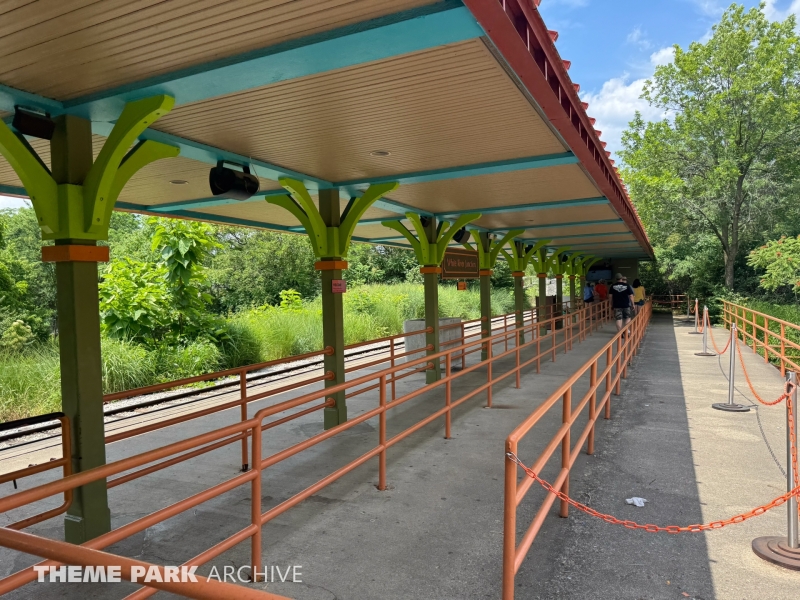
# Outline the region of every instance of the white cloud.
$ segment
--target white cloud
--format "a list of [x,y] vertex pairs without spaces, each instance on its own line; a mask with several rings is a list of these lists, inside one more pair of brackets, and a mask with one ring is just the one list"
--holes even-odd
[[0,209],[13,209],[15,208],[30,207],[30,203],[29,200],[21,198],[5,196],[0,196]]
[[650,48],[652,45],[648,39],[646,33],[642,31],[641,27],[637,25],[628,35],[626,39],[627,43],[638,46],[640,48],[645,50]]
[[777,7],[778,0],[765,0],[764,13],[768,19],[775,21],[784,21],[790,14],[794,14],[800,16],[800,0],[792,0],[790,5],[786,8],[782,10]]
[[633,118],[636,111],[640,112],[645,120],[657,120],[663,117],[662,111],[651,106],[644,100],[640,98],[645,80],[644,78],[631,81],[629,75],[625,74],[621,77],[611,79],[605,82],[599,92],[584,94],[582,100],[589,103],[589,114],[597,120],[595,127],[602,132],[602,140],[608,143],[606,150],[616,153],[621,147],[621,135]]
[[665,65],[673,62],[675,54],[675,48],[670,46],[661,49],[651,54],[650,61],[653,66]]

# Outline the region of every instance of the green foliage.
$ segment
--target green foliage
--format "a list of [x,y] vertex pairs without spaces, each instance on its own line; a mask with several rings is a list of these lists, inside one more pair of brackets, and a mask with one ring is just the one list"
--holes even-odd
[[673,263],[664,270],[688,268],[694,278],[712,273],[719,261],[698,260],[693,245],[710,241],[723,251],[722,278],[726,287],[733,288],[742,249],[760,243],[760,236],[785,222],[787,215],[796,214],[792,192],[798,165],[797,135],[800,128],[800,44],[793,15],[782,22],[770,22],[758,7],[747,11],[735,3],[723,14],[707,43],[692,43],[686,52],[676,45],[674,63],[657,67],[653,79],[645,84],[643,98],[665,113],[663,121],[646,124],[638,113],[623,136],[623,174],[653,245],[666,249],[658,258]]
[[782,236],[779,240],[771,241],[752,251],[749,256],[748,264],[757,268],[764,269],[765,273],[760,281],[760,285],[765,289],[773,291],[784,286],[791,286],[795,293],[800,292],[800,236],[787,238]]
[[164,267],[126,259],[112,261],[99,285],[100,307],[103,332],[111,338],[126,339],[142,343],[156,344],[169,332],[173,310],[170,295],[165,284],[167,273]]
[[26,325],[22,320],[15,320],[0,336],[0,350],[8,352],[21,352],[27,347],[34,343],[35,339],[30,326]]
[[212,292],[215,297],[215,308],[218,312],[227,313],[268,304],[277,304],[280,300],[280,291],[288,289],[297,290],[303,298],[313,298],[320,292],[319,278],[314,268],[315,257],[310,244],[306,236],[283,234],[230,227],[218,227],[216,238],[223,247],[213,256],[208,274]]
[[412,250],[382,245],[373,245],[361,243],[353,243],[348,254],[348,268],[344,273],[344,278],[352,285],[358,285],[384,283],[389,284],[406,282],[409,271],[414,270],[419,274],[419,265]]
[[293,311],[300,310],[303,308],[302,298],[299,292],[293,289],[283,290],[279,293],[281,301],[279,305],[281,309]]

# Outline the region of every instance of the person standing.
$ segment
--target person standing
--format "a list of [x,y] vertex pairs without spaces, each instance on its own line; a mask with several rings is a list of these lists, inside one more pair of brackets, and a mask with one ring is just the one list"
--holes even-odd
[[605,279],[600,279],[594,289],[599,301],[605,301],[608,297],[609,290],[605,283]]
[[585,286],[583,291],[583,295],[584,303],[590,303],[594,302],[594,291],[592,283],[587,282]]
[[617,274],[615,278],[616,282],[611,287],[610,292],[617,330],[619,331],[630,322],[633,314],[634,298],[634,291],[627,283],[623,275]]
[[637,312],[644,305],[646,296],[645,289],[638,278],[633,281],[634,302],[637,308]]

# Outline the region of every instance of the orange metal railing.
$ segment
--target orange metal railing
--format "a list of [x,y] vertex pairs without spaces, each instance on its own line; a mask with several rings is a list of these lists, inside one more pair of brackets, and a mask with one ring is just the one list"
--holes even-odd
[[[450,437],[452,410],[472,398],[486,392],[487,406],[492,407],[492,387],[513,375],[519,388],[521,371],[536,364],[537,370],[543,357],[555,361],[557,351],[568,352],[575,340],[582,341],[611,316],[608,302],[600,304],[591,304],[567,316],[559,315],[426,356],[261,409],[250,419],[139,454],[1,498],[0,513],[17,509],[97,480],[117,476],[108,483],[110,487],[132,480],[125,472],[133,470],[140,476],[240,440],[250,443],[251,469],[85,543],[87,549],[100,550],[243,485],[250,486],[250,525],[187,561],[185,565],[202,565],[242,542],[250,540],[251,567],[261,565],[261,528],[265,524],[374,457],[378,457],[379,489],[387,488],[386,456],[389,448],[431,422],[444,417],[445,437]],[[271,509],[262,512],[262,471],[375,417],[379,420],[377,444],[361,456]],[[378,402],[376,407],[342,424],[266,457],[262,457],[262,431],[328,405],[329,394],[378,383]],[[386,420],[388,411],[433,390],[445,391],[441,408],[391,437],[387,437]],[[431,368],[437,358],[445,363],[445,374],[438,382],[421,386],[390,402],[387,397],[391,378],[404,369]],[[72,561],[67,554],[56,554],[57,544],[41,537],[24,534],[25,552],[63,562]],[[487,380],[459,398],[452,398],[452,381],[483,369]],[[15,589],[37,578],[33,568],[29,567],[0,580],[0,595]],[[459,371],[452,370],[453,358],[483,346],[489,357]],[[81,551],[73,562],[96,565],[115,564],[128,560],[108,553],[85,554]],[[0,545],[20,549],[23,538],[17,538],[0,528]],[[127,598],[144,598],[156,593],[158,586],[148,584]],[[238,598],[251,589],[237,588],[215,597]],[[202,597],[202,591],[182,587],[172,591],[193,597]],[[512,338],[513,348],[494,351]],[[300,410],[282,418],[268,419],[296,409]],[[567,321],[563,330],[555,327],[558,320]],[[551,333],[539,334],[544,325]],[[520,332],[527,340],[520,345]]]
[[[508,455],[519,456],[519,446],[526,436],[549,411],[561,401],[562,425],[530,467],[533,472],[539,473],[560,447],[561,467],[552,484],[554,490],[569,494],[570,472],[585,442],[587,454],[594,454],[595,424],[601,414],[608,420],[611,416],[611,394],[620,395],[621,380],[627,377],[628,367],[642,340],[652,312],[652,303],[647,302],[629,324],[579,369],[513,431],[506,440],[503,561],[503,600],[513,600],[515,577],[557,497],[552,491],[548,493],[518,544],[517,539],[517,511],[535,480],[525,476],[519,481],[518,465]],[[574,441],[571,431],[584,410],[588,410],[588,422]],[[573,394],[580,383],[589,387],[576,406],[573,401]],[[561,499],[559,515],[567,518],[569,504]]]
[[681,294],[670,294],[668,295],[655,295],[650,297],[652,302],[653,308],[668,308],[671,310],[688,310],[691,308],[686,304],[690,301],[687,295]]
[[726,328],[730,329],[732,323],[736,324],[738,337],[750,346],[754,352],[764,357],[765,362],[775,361],[781,372],[781,376],[785,376],[787,369],[793,371],[800,372],[800,325],[783,320],[754,310],[742,305],[723,300],[723,307],[722,320]]

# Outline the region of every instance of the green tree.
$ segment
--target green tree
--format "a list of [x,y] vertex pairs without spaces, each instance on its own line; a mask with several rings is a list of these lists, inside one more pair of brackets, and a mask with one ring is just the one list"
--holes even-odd
[[783,286],[791,286],[796,295],[800,290],[800,236],[795,237],[782,237],[778,240],[771,241],[750,253],[748,262],[751,266],[765,270],[764,274],[760,280],[760,285],[765,289],[774,291]]
[[267,304],[275,305],[281,301],[281,290],[294,289],[307,299],[315,297],[320,289],[319,277],[314,268],[315,256],[306,236],[284,234],[233,227],[219,227],[216,238],[223,247],[213,257],[209,274],[212,291],[215,297],[217,310],[224,313]]
[[155,227],[151,248],[160,250],[160,261],[172,298],[178,337],[192,337],[209,332],[211,324],[208,311],[213,299],[207,291],[207,274],[203,263],[209,259],[213,251],[221,246],[214,237],[215,231],[211,225],[190,221],[150,218],[147,222]]
[[723,250],[725,287],[733,289],[737,262],[745,237],[773,225],[787,202],[787,188],[799,166],[796,140],[800,126],[800,41],[795,31],[794,15],[781,22],[770,22],[757,7],[747,11],[735,3],[724,13],[707,43],[692,43],[686,52],[676,45],[674,63],[658,67],[652,80],[645,83],[643,98],[666,113],[664,120],[646,124],[638,113],[623,136],[624,175],[649,234],[657,245],[676,233],[684,236],[713,235]]

